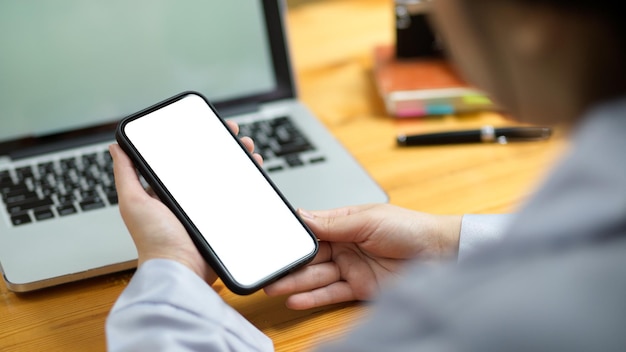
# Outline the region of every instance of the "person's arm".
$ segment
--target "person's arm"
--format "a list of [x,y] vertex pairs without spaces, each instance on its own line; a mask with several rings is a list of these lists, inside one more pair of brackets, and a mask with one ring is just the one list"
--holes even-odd
[[461,262],[477,250],[497,241],[501,240],[504,234],[511,217],[511,214],[465,214],[462,219],[459,242],[458,257],[458,261]]
[[237,312],[223,301],[219,295],[205,282],[187,267],[172,260],[162,259],[153,259],[141,264],[128,286],[120,296],[109,314],[106,324],[107,351],[273,351],[272,341]]

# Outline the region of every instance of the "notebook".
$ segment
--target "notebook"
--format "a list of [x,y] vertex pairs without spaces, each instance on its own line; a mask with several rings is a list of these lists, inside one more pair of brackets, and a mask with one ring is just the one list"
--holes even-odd
[[135,267],[137,254],[133,243],[120,217],[107,147],[113,140],[114,127],[121,118],[182,91],[195,90],[207,96],[223,117],[239,122],[243,134],[252,135],[266,160],[264,168],[293,206],[311,209],[324,209],[353,204],[388,201],[387,195],[345,149],[297,98],[285,36],[283,5],[279,0],[181,1],[116,0],[102,2],[29,0],[3,3],[0,7],[0,117],[0,262],[7,287],[14,291],[28,291]]
[[380,45],[374,48],[374,78],[379,94],[383,100],[388,114],[398,118],[405,118],[429,116],[439,116],[489,110],[498,110],[495,104],[487,97],[485,93],[471,86],[461,78],[448,60],[444,58],[424,58],[420,57],[397,59],[394,46],[386,45]]

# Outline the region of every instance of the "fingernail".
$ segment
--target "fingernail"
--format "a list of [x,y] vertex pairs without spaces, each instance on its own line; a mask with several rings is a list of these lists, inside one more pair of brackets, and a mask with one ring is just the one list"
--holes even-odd
[[307,211],[302,209],[298,209],[298,212],[301,217],[308,220],[315,220],[315,216],[311,213]]

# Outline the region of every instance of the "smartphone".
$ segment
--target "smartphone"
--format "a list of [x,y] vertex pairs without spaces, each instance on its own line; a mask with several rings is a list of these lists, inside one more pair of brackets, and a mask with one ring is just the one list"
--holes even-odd
[[116,132],[117,142],[133,161],[137,169],[164,204],[168,206],[184,226],[201,254],[231,291],[242,295],[252,293],[312,260],[318,250],[318,240],[237,137],[204,96],[196,92],[184,92],[119,121]]

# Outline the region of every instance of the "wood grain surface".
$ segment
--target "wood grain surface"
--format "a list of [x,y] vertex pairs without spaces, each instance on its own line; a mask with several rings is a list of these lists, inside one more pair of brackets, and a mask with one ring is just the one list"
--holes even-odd
[[[489,123],[497,126],[514,124],[498,114],[490,113],[411,120],[396,120],[386,115],[372,78],[372,52],[375,45],[392,43],[394,39],[393,16],[393,0],[328,0],[304,2],[290,8],[287,20],[291,48],[300,96],[307,105],[348,149],[390,196],[390,203],[422,211],[445,214],[513,212],[528,196],[567,145],[559,133],[549,141],[506,145],[467,145],[432,147],[397,148],[395,144],[395,134],[402,132],[421,132],[478,127]],[[25,294],[16,294],[7,290],[5,284],[0,282],[0,351],[105,351],[104,322],[109,310],[132,276],[132,270]],[[268,298],[262,292],[242,297],[232,294],[218,282],[215,287],[226,300],[274,340],[277,351],[306,351],[323,340],[340,337],[366,314],[367,306],[361,303],[351,303],[307,311],[290,311],[284,307],[284,298]]]

